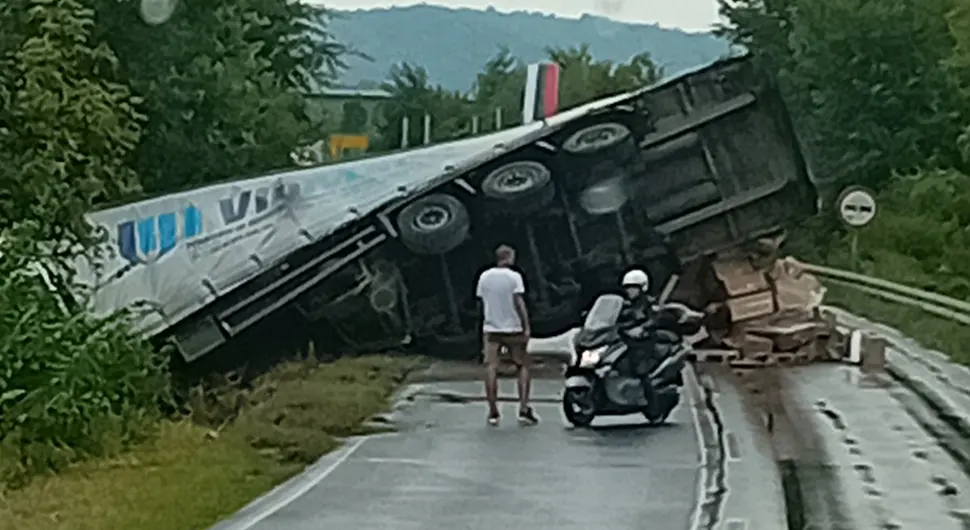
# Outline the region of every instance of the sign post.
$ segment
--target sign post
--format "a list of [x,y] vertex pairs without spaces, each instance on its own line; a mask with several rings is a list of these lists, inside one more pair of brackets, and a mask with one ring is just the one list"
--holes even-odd
[[853,269],[858,268],[858,240],[859,230],[870,223],[874,219],[877,209],[874,194],[866,188],[859,186],[851,186],[842,191],[836,202],[839,216],[841,221],[850,231],[850,257]]

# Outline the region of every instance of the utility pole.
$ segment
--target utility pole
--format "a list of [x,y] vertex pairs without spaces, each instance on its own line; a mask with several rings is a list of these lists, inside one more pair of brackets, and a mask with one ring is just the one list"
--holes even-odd
[[407,116],[403,116],[401,124],[401,149],[405,149],[408,147],[409,125],[409,120]]

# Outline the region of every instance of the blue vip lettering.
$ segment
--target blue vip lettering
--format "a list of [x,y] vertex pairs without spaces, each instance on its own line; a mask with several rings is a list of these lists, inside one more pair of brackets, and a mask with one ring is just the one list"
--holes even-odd
[[220,211],[223,221],[227,225],[243,220],[251,213],[257,215],[269,210],[271,206],[282,204],[290,196],[295,194],[298,190],[297,186],[279,183],[271,187],[263,187],[252,190],[245,190],[235,197],[228,197],[220,200]]
[[[135,265],[153,262],[175,249],[179,242],[194,238],[202,233],[202,212],[191,204],[180,212],[169,212],[142,219],[120,223],[117,227],[118,233],[118,253],[131,264]],[[181,217],[181,235],[178,225]]]

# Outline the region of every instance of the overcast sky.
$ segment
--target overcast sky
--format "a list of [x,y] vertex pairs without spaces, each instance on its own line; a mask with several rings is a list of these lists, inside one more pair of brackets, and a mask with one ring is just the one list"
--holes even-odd
[[319,3],[335,9],[355,9],[426,3],[455,7],[465,7],[479,9],[484,9],[491,5],[499,11],[537,11],[545,13],[553,13],[567,17],[577,17],[585,13],[596,14],[623,21],[630,22],[656,23],[665,27],[675,27],[690,31],[707,30],[718,19],[717,8],[717,0],[438,0],[434,1],[356,0],[306,0],[312,3]]

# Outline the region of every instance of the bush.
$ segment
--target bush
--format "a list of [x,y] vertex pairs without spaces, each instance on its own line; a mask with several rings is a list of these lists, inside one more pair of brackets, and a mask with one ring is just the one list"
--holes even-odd
[[44,273],[15,239],[8,237],[3,240],[0,262],[0,408],[0,481],[15,485],[22,484],[25,478],[40,471],[56,470],[81,457],[115,452],[151,432],[159,413],[159,401],[167,399],[169,390],[166,360],[148,342],[129,331],[127,313],[120,313],[110,318],[94,318],[83,305],[67,304],[49,287]]
[[[904,176],[893,176],[888,186],[878,197],[879,212],[871,224],[858,232],[858,263],[853,263],[849,254],[849,234],[839,231],[823,243],[821,238],[810,239],[814,247],[826,250],[810,258],[843,268],[858,268],[860,272],[960,298],[970,298],[970,193],[970,175],[954,170],[932,169]],[[796,238],[795,248],[805,247],[807,238],[803,235]]]

